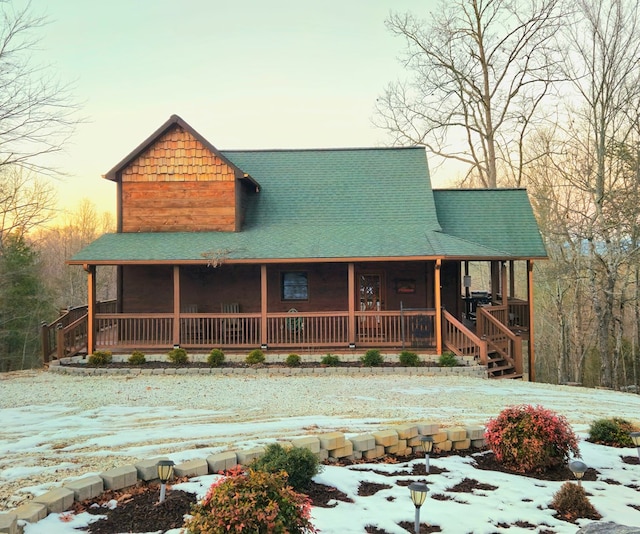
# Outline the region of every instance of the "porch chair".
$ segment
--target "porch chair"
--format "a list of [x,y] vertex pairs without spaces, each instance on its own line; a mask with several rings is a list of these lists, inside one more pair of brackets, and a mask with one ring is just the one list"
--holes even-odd
[[[224,318],[222,321],[222,327],[223,343],[227,344],[230,343],[240,343],[242,339],[242,319],[235,317],[233,318]],[[240,307],[239,303],[221,303],[221,312],[227,314],[236,314],[240,313]]]
[[[292,341],[298,341],[303,332],[304,328],[304,319],[298,316],[294,316],[286,319],[286,325],[288,333],[287,337]],[[297,314],[298,310],[294,308],[288,309],[288,313],[293,314]]]

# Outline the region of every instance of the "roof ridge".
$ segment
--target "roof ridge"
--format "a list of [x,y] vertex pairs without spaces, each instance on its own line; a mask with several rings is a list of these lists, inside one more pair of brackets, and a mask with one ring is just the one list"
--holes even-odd
[[250,152],[254,153],[265,152],[330,152],[353,151],[369,151],[373,150],[377,151],[396,150],[409,150],[418,149],[425,150],[424,146],[419,146],[386,147],[337,147],[333,148],[329,147],[321,148],[273,148],[269,149],[265,148],[261,149],[218,149],[222,152],[227,153]]

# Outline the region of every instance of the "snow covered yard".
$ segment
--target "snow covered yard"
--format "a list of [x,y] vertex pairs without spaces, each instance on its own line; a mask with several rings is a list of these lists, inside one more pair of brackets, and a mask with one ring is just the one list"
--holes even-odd
[[[144,458],[165,455],[178,462],[233,448],[251,447],[278,439],[334,431],[359,433],[410,422],[438,422],[442,427],[460,424],[483,424],[509,404],[540,404],[565,416],[582,437],[594,419],[616,416],[639,422],[640,396],[624,393],[512,381],[493,381],[456,377],[432,377],[399,375],[351,376],[270,376],[216,377],[212,375],[180,376],[72,376],[35,372],[21,372],[0,376],[0,509],[6,510],[69,479],[123,465]],[[447,471],[428,476],[429,496],[441,493],[467,477],[498,488],[464,493],[452,500],[437,501],[428,497],[422,513],[423,522],[439,525],[444,533],[532,532],[532,528],[513,526],[518,520],[549,532],[574,533],[578,527],[555,519],[548,505],[562,482],[548,482],[475,469],[469,456],[434,459],[431,464]],[[407,488],[396,483],[413,477],[401,475],[386,476],[359,465],[347,468],[328,466],[316,480],[336,487],[349,495],[355,503],[338,502],[334,508],[313,510],[314,524],[324,532],[363,532],[367,524],[392,532],[407,532],[396,523],[414,519]],[[631,506],[640,502],[640,466],[626,465],[619,457],[635,455],[635,450],[603,447],[581,441],[583,461],[600,472],[597,482],[584,482],[592,502],[605,520],[640,526],[640,510]],[[79,517],[66,524],[55,515],[25,529],[27,534],[66,534],[88,519]],[[370,496],[358,496],[358,485],[366,480],[391,486]],[[411,464],[375,465],[374,470],[411,471]],[[190,481],[204,492],[213,479],[212,475]]]

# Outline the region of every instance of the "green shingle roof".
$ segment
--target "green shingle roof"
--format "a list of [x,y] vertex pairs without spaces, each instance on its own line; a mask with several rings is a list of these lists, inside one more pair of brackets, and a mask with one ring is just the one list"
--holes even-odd
[[[474,244],[482,244],[486,247],[500,252],[507,257],[545,258],[547,254],[525,189],[447,189],[433,191],[438,219],[442,227],[443,233]],[[445,251],[445,255],[459,255],[453,250]]]
[[[505,257],[546,257],[526,193],[522,190],[495,190],[492,198],[466,191],[432,191],[424,148],[393,148],[305,150],[222,151],[223,155],[260,184],[260,193],[248,195],[245,222],[241,232],[120,233],[104,235],[75,255],[71,262],[109,262],[146,261],[165,262],[202,261],[214,253],[233,260],[343,259],[350,258],[459,256],[472,258]],[[515,223],[523,223],[518,233]]]

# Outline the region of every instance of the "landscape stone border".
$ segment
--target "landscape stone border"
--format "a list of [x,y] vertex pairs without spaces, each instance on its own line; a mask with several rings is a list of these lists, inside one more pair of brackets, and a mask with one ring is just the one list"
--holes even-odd
[[[358,375],[370,375],[393,374],[429,376],[464,376],[478,378],[488,378],[486,366],[478,365],[472,358],[458,358],[465,364],[454,367],[423,366],[419,367],[369,367],[365,366],[287,367],[260,366],[246,367],[193,367],[148,368],[134,367],[114,368],[86,366],[87,359],[83,355],[50,361],[48,371],[65,374],[108,375],[186,375],[193,374],[204,375],[208,374],[219,375],[255,375],[264,374],[290,376],[297,375],[353,374]],[[282,354],[269,354],[269,362],[282,363],[287,356]],[[196,362],[206,362],[207,354],[190,354],[189,357]],[[147,361],[167,361],[166,355],[147,355]],[[358,355],[339,355],[344,362],[360,361]],[[126,362],[129,355],[113,354],[113,362]],[[236,354],[228,357],[228,361],[244,361],[245,355]],[[397,361],[397,355],[385,355],[385,361]],[[303,361],[319,361],[319,355],[312,358],[306,355]]]
[[[435,452],[461,451],[473,448],[482,449],[485,445],[484,434],[485,428],[481,425],[470,425],[442,428],[436,423],[419,423],[401,424],[374,432],[358,434],[348,438],[343,432],[331,432],[296,438],[289,441],[277,441],[284,446],[306,448],[312,451],[321,462],[336,460],[372,460],[387,456],[402,458],[421,453],[420,436],[432,436]],[[52,489],[9,512],[0,513],[0,534],[23,534],[22,522],[33,523],[43,519],[50,513],[61,513],[71,509],[73,503],[97,497],[107,489],[118,490],[133,486],[140,481],[147,482],[157,480],[157,462],[169,459],[166,455],[142,460],[132,465],[126,465],[64,483],[61,487]],[[266,452],[264,446],[221,452],[179,463],[174,466],[175,477],[192,477],[219,473],[239,465],[246,466]]]

